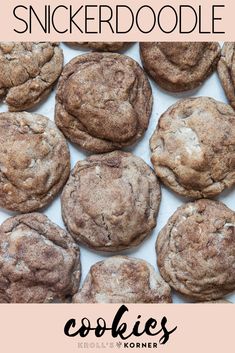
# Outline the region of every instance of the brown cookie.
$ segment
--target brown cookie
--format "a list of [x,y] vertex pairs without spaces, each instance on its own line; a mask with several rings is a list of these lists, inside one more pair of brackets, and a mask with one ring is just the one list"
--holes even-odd
[[97,250],[112,251],[117,251],[137,246],[149,235],[151,231],[156,225],[156,219],[159,207],[161,197],[159,184],[156,175],[148,165],[141,159],[129,153],[116,151],[108,154],[93,156],[83,161],[79,161],[74,168],[62,194],[62,213],[64,221],[70,233],[75,240]]
[[161,231],[158,236],[156,246],[159,270],[165,281],[173,288],[177,291],[198,301],[208,301],[222,298],[225,295],[235,290],[235,213],[220,202],[205,199],[186,204],[177,209],[166,225]]
[[31,213],[10,218],[3,223],[0,227],[0,303],[34,303],[65,302],[78,290],[80,279],[80,262],[79,249],[69,234],[53,223],[44,215],[37,213]]
[[83,48],[87,49],[91,49],[95,51],[115,52],[123,50],[127,48],[130,44],[131,43],[125,42],[67,42],[64,44],[67,44],[75,48],[79,48],[83,49]]
[[148,73],[156,82],[160,86],[165,89],[172,92],[180,92],[193,89],[201,85],[205,80],[215,69],[220,56],[220,48],[219,43],[215,42],[148,42],[140,44],[140,48],[143,65]]
[[64,137],[52,121],[45,117],[37,114],[32,114],[24,112],[14,113],[0,113],[0,206],[9,210],[24,212],[28,212],[39,209],[49,204],[66,182],[70,171],[70,156],[68,147]]
[[233,108],[235,109],[235,54],[234,56],[235,50],[235,44],[234,42],[224,43],[223,47],[220,60],[218,64],[218,72],[220,79],[221,82],[228,99]]
[[53,85],[61,73],[63,65],[63,51],[58,47],[58,43],[44,42],[0,42],[0,100],[5,99],[10,111],[22,111],[33,107],[44,99],[48,95],[51,90]]
[[171,292],[170,288],[156,272],[150,264],[143,260],[121,256],[116,256],[107,259],[107,260],[99,262],[92,266],[89,273],[86,278],[82,288],[73,298],[73,302],[78,303],[171,303]]
[[140,66],[132,59],[124,55],[109,53],[89,53],[91,54],[81,55],[75,58],[66,65],[64,69],[58,85],[56,111],[55,116],[56,124],[69,139],[84,149],[95,153],[108,152],[126,146],[134,144],[144,133],[148,126],[150,116],[152,107],[152,94],[149,82]]
[[159,121],[158,126],[151,139],[150,144],[152,155],[152,163],[157,174],[161,179],[163,183],[179,194],[193,198],[213,197],[235,184],[235,114],[232,108],[228,105],[218,102],[211,98],[201,97],[182,100],[169,108],[161,117]]

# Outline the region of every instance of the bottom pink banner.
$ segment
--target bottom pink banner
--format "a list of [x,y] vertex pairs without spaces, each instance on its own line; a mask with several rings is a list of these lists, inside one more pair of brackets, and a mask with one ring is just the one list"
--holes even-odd
[[54,352],[58,353],[91,352],[135,352],[156,351],[168,353],[189,353],[208,352],[219,353],[223,352],[230,353],[234,352],[234,328],[235,306],[231,304],[166,304],[162,305],[146,304],[117,305],[77,304],[2,304],[0,308],[1,314],[0,324],[1,332],[0,348],[2,352],[12,353],[17,352],[31,353]]

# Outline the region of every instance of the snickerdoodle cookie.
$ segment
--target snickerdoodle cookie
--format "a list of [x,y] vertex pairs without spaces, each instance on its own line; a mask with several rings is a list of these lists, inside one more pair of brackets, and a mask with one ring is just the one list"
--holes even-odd
[[5,99],[10,111],[22,111],[33,107],[44,99],[48,95],[51,90],[53,85],[58,78],[62,70],[63,64],[63,51],[58,47],[58,43],[44,42],[0,42],[0,100]]
[[179,194],[193,198],[213,197],[235,184],[235,114],[233,110],[230,106],[206,97],[193,98],[181,100],[169,108],[161,117],[159,121],[158,126],[151,139],[150,144],[152,155],[152,163],[157,174],[166,185]]
[[67,44],[75,48],[77,47],[80,48],[91,49],[95,51],[115,52],[123,50],[129,46],[131,44],[127,42],[68,42],[65,44]]
[[22,112],[7,113],[0,113],[0,206],[9,210],[24,212],[28,212],[39,209],[49,204],[66,182],[70,172],[70,156],[68,147],[65,138],[52,121],[41,115]]
[[137,246],[150,234],[152,229],[156,226],[156,219],[159,207],[161,197],[159,184],[156,175],[148,165],[141,159],[129,153],[118,151],[105,154],[92,156],[83,161],[79,161],[74,168],[62,194],[62,212],[63,218],[68,230],[75,240],[97,250],[112,251],[117,251]]
[[235,43],[233,42],[229,42],[224,44],[220,60],[218,64],[218,70],[219,76],[225,92],[230,103],[235,110],[235,54]]
[[73,298],[73,302],[78,303],[171,303],[171,291],[169,285],[158,275],[150,264],[143,260],[121,256],[116,256],[103,261],[99,262],[92,266],[80,291]]
[[169,91],[176,92],[186,91],[200,86],[205,80],[214,70],[220,57],[220,48],[219,43],[215,42],[148,42],[140,44],[141,55],[143,64],[146,70],[153,79],[163,88]]
[[110,53],[91,53],[84,55],[80,55],[69,62],[64,69],[58,85],[55,118],[56,124],[69,139],[84,149],[95,153],[108,152],[126,146],[134,144],[144,133],[148,126],[150,116],[152,107],[152,94],[150,85],[146,76],[139,64],[129,57],[123,55]]
[[0,227],[0,303],[35,303],[64,302],[69,300],[78,290],[80,278],[80,262],[79,249],[69,234],[53,223],[44,215],[37,213],[31,213],[10,218],[3,223]]
[[220,202],[210,200],[206,199],[202,199],[182,206],[177,210],[169,220],[167,224],[161,231],[158,236],[156,246],[159,270],[165,281],[173,288],[177,291],[198,301],[208,301],[223,298],[223,296],[235,290],[235,213]]

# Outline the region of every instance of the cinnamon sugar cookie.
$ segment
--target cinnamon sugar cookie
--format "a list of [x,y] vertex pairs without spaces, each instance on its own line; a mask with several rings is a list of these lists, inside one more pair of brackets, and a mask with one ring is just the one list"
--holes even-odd
[[148,42],[144,43],[140,43],[141,56],[144,67],[149,74],[162,88],[172,92],[179,92],[193,89],[201,85],[205,80],[214,70],[220,57],[220,48],[219,43],[215,42]]
[[205,199],[196,201],[182,206],[176,211],[158,235],[156,247],[157,253],[158,265],[161,275],[168,284],[177,291],[185,295],[198,301],[208,301],[222,298],[227,294],[235,290],[235,213],[220,202]]
[[71,296],[77,292],[79,286],[80,276],[80,262],[79,249],[69,234],[53,223],[44,215],[37,213],[33,213],[12,217],[5,221],[0,227],[0,303],[34,303],[65,302],[71,300]]
[[0,42],[0,100],[5,99],[10,111],[22,111],[33,107],[44,99],[48,95],[51,90],[53,85],[58,78],[62,70],[63,64],[63,51],[58,47],[58,43],[46,42]]
[[42,208],[50,203],[66,182],[70,172],[70,153],[65,138],[52,121],[45,117],[40,115],[23,112],[13,113],[5,112],[7,113],[0,113],[0,206],[9,210],[24,212],[28,212]]
[[151,139],[150,144],[152,155],[151,159],[156,172],[165,185],[181,195],[193,198],[213,197],[235,184],[235,114],[233,110],[230,106],[206,97],[193,98],[181,100],[169,108],[161,117],[158,123],[158,126]]
[[80,48],[91,49],[95,51],[115,52],[123,50],[131,44],[127,42],[67,42],[65,43],[75,48]]
[[99,155],[90,157],[83,161],[79,161],[74,168],[62,194],[62,212],[63,218],[68,230],[75,240],[88,246],[96,250],[111,251],[118,251],[134,247],[140,244],[151,232],[156,225],[156,219],[159,207],[161,197],[159,184],[156,176],[150,167],[141,159],[129,153],[116,151],[108,154]]
[[152,266],[143,260],[121,256],[116,256],[103,261],[99,262],[92,266],[80,291],[73,298],[73,302],[78,303],[171,303],[171,292],[170,288],[156,272]]
[[110,53],[91,53],[84,55],[80,55],[69,62],[64,69],[58,85],[55,119],[57,125],[65,135],[69,139],[84,149],[95,153],[108,152],[122,147],[131,145],[141,138],[148,126],[150,116],[152,107],[152,94],[150,85],[146,76],[139,64],[129,57],[123,55]]
[[233,42],[228,42],[223,45],[221,56],[220,60],[218,64],[218,73],[223,87],[229,101],[232,107],[235,109],[235,55],[234,57],[235,49],[235,43]]

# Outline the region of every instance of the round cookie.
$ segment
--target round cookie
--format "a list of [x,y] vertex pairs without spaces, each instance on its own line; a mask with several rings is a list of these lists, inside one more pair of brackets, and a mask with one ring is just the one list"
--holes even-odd
[[44,42],[0,42],[0,101],[4,99],[8,105],[10,111],[22,111],[33,107],[44,99],[50,92],[53,85],[60,75],[63,67],[63,51],[58,47],[58,43]]
[[118,251],[134,247],[138,245],[149,235],[151,231],[156,225],[156,219],[159,207],[161,195],[160,188],[156,175],[148,165],[141,159],[129,153],[118,151],[107,154],[92,156],[83,161],[79,161],[74,168],[62,194],[62,215],[67,228],[75,240],[96,250],[111,251]]
[[158,275],[150,264],[143,260],[121,256],[115,256],[103,261],[99,262],[92,266],[80,291],[73,298],[73,303],[171,303],[171,291],[169,285]]
[[137,62],[126,56],[118,54],[108,53],[91,53],[84,55],[80,55],[69,62],[64,69],[58,85],[55,119],[57,125],[65,135],[69,139],[84,149],[96,153],[108,152],[122,147],[131,145],[141,138],[148,126],[150,116],[152,107],[152,96],[151,87],[145,74]]
[[140,49],[143,66],[148,73],[156,82],[160,86],[166,90],[173,92],[180,92],[190,90],[196,88],[202,84],[205,80],[214,70],[220,57],[220,48],[219,43],[215,42],[149,42],[140,43]]
[[71,300],[71,296],[77,292],[80,280],[80,262],[79,249],[69,234],[53,223],[44,215],[37,213],[32,213],[23,215],[12,217],[5,221],[0,227],[0,303],[34,303],[65,302]]
[[70,172],[70,156],[68,147],[65,138],[52,121],[45,117],[37,114],[32,114],[24,112],[0,113],[0,206],[9,210],[24,212],[28,212],[39,209],[49,204],[60,190],[67,180]]
[[181,195],[193,198],[213,197],[219,194],[225,189],[230,187],[235,184],[235,114],[232,108],[228,105],[218,102],[211,98],[201,97],[181,100],[167,110],[161,117],[158,123],[158,126],[150,141],[150,146],[152,153],[152,161],[155,171],[165,185]]
[[91,49],[95,51],[101,51],[114,52],[123,50],[131,44],[127,42],[67,42],[64,44],[67,44],[75,48],[80,48]]
[[167,224],[161,231],[158,236],[156,246],[158,265],[161,274],[164,280],[173,288],[180,293],[198,301],[208,301],[218,299],[235,290],[235,213],[220,202],[204,199],[192,203],[188,203],[180,207],[169,220]]
[[222,50],[221,56],[220,60],[218,64],[218,74],[226,95],[232,107],[235,109],[235,57],[234,52],[235,54],[235,43],[233,42],[227,42],[229,43],[224,43]]

